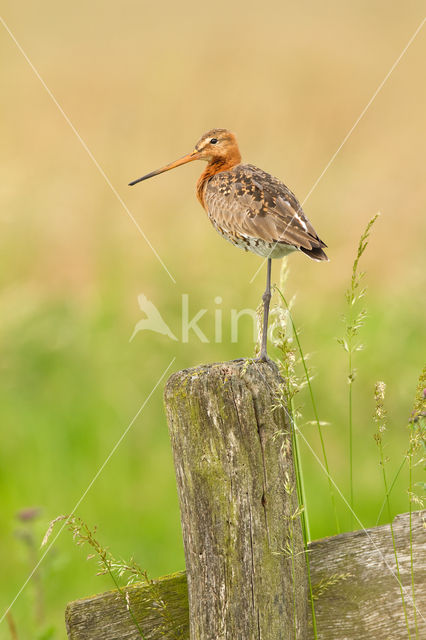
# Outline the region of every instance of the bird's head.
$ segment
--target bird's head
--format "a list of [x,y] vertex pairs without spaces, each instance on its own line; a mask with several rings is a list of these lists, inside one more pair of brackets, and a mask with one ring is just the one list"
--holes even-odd
[[231,131],[224,129],[213,129],[203,135],[197,143],[194,151],[199,154],[199,158],[210,162],[218,160],[228,160],[232,156],[236,155],[240,156],[237,141],[235,136]]
[[194,150],[190,153],[175,161],[161,168],[147,174],[129,183],[130,187],[142,181],[179,166],[195,160],[204,160],[210,163],[216,163],[230,167],[234,166],[241,161],[241,157],[235,135],[231,132],[225,129],[213,129],[203,135],[196,144]]

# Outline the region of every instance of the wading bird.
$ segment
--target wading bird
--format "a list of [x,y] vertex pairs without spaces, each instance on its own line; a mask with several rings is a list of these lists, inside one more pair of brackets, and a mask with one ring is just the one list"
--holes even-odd
[[267,336],[269,309],[271,294],[271,259],[284,257],[291,252],[297,250],[318,261],[328,260],[323,248],[327,246],[319,237],[303,212],[301,206],[293,193],[278,179],[250,164],[242,164],[240,151],[234,134],[226,129],[213,129],[202,136],[191,153],[130,183],[130,186],[194,160],[205,160],[208,164],[197,183],[197,197],[219,234],[234,245],[267,258],[267,278],[266,289],[262,299],[264,307],[260,360],[267,361]]

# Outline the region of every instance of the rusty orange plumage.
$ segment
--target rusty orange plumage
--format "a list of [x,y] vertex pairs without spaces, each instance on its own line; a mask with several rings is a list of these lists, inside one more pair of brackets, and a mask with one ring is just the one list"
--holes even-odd
[[253,165],[243,164],[235,135],[226,129],[213,129],[201,137],[192,152],[177,160],[130,183],[132,185],[186,163],[199,159],[207,161],[207,166],[197,182],[197,196],[215,228],[223,237],[236,246],[267,258],[268,262],[266,291],[263,296],[264,312],[261,359],[267,360],[267,330],[270,298],[271,258],[280,258],[297,249],[317,261],[329,260],[324,251],[325,243],[320,239],[304,213],[296,197],[281,181]]

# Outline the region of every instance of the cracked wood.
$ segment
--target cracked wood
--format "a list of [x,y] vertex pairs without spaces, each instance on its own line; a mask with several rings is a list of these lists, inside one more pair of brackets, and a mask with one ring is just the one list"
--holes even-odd
[[[398,583],[389,568],[395,572],[390,525],[383,525],[364,531],[355,531],[315,541],[309,544],[311,575],[318,597],[315,608],[318,628],[318,640],[400,640],[407,637]],[[181,573],[161,578],[157,583],[162,600],[166,603],[171,623],[166,626],[160,608],[153,599],[150,588],[143,584],[135,584],[126,589],[133,610],[147,640],[189,640],[189,617],[186,575]],[[127,610],[126,604],[116,590],[69,603],[66,612],[67,629],[70,640],[140,640],[140,635]],[[424,526],[426,511],[419,511],[412,514],[412,528],[415,592],[418,626],[418,638],[426,638],[426,534]],[[409,513],[395,517],[394,525],[402,582],[405,592],[412,639],[416,638],[411,594]],[[306,640],[313,640],[312,626],[310,624]]]
[[276,393],[280,380],[275,368],[269,364],[241,360],[206,366],[180,372],[171,377],[166,386],[165,398],[176,471],[188,579],[191,640],[270,640],[305,639],[307,635],[308,604],[306,596],[306,576],[300,518],[292,518],[298,507],[291,448],[291,435],[283,409],[277,406]]
[[[165,392],[182,509],[182,521],[189,579],[182,573],[160,579],[155,590],[142,583],[125,588],[128,599],[147,640],[189,640],[188,586],[191,599],[192,640],[228,639],[237,640],[294,638],[293,599],[296,603],[296,637],[313,640],[312,626],[306,627],[307,592],[302,554],[297,553],[295,581],[289,571],[291,563],[281,551],[294,534],[294,551],[303,549],[298,525],[292,533],[290,517],[295,507],[295,493],[289,498],[282,485],[286,472],[294,487],[289,430],[281,410],[272,410],[275,401],[273,390],[279,379],[270,366],[239,361],[184,371],[172,376]],[[398,640],[407,637],[396,572],[389,524],[362,531],[351,532],[312,542],[309,547],[312,582],[317,593],[316,610],[319,640]],[[141,637],[121,597],[116,590],[70,603],[66,611],[67,632],[70,640],[136,640]],[[426,637],[426,553],[425,511],[413,512],[411,530],[416,604],[419,638]],[[394,519],[394,531],[412,638],[416,638],[411,593],[409,514],[401,514]],[[159,596],[168,609],[167,620],[157,600]],[[281,431],[281,439],[273,438]]]

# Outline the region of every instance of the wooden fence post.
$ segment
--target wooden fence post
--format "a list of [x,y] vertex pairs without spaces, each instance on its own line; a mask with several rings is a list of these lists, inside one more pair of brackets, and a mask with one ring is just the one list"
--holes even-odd
[[[309,546],[311,578],[316,595],[315,608],[319,640],[400,640],[408,637],[403,610],[399,585],[397,580],[392,537],[390,524],[346,533],[312,542]],[[87,597],[69,603],[65,614],[69,640],[141,640],[141,635],[129,612],[129,605],[143,630],[145,640],[189,640],[189,618],[187,582],[185,572],[165,576],[150,583],[137,583],[124,587],[125,597],[116,590]],[[412,638],[426,638],[426,533],[425,528],[426,510],[397,515],[393,522],[393,531],[397,546],[399,567],[405,595]],[[411,556],[413,561],[418,630],[415,635],[411,575]],[[310,624],[306,640],[314,640],[313,628]]]
[[174,374],[168,382],[164,393],[175,464],[185,551],[189,598],[191,640],[305,640],[308,636],[308,597],[305,562],[292,455],[290,426],[281,407],[276,404],[280,379],[276,368],[270,364],[240,360],[199,367]]

